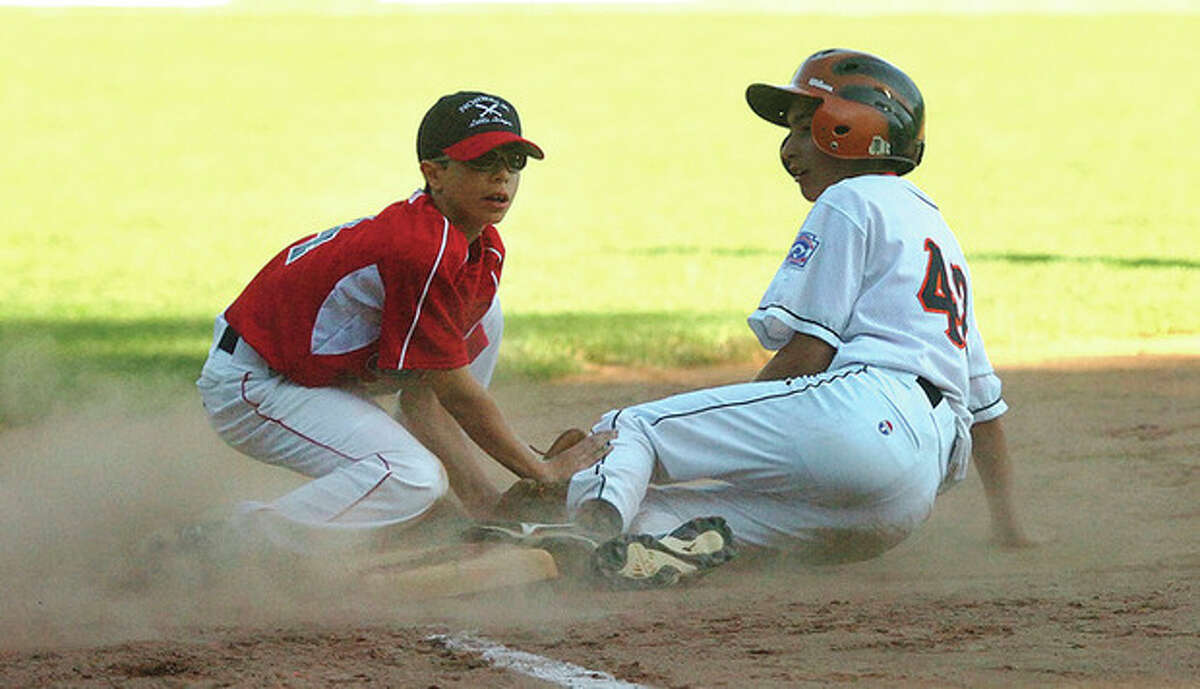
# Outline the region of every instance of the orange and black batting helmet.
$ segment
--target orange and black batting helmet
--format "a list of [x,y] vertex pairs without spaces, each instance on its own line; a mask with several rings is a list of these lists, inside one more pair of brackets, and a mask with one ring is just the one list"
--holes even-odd
[[924,148],[924,103],[918,87],[904,72],[881,58],[866,53],[845,49],[829,49],[812,54],[798,69],[788,85],[753,84],[746,89],[746,100],[757,115],[775,124],[787,127],[787,111],[797,97],[808,97],[820,101],[812,117],[811,136],[819,149],[832,156],[845,159],[875,159],[896,161],[900,175],[909,172],[920,163]]

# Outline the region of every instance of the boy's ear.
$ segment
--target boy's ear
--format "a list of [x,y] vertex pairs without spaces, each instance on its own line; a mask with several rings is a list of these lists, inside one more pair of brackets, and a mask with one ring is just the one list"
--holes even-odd
[[420,163],[420,169],[424,177],[427,187],[432,191],[441,192],[441,185],[439,182],[446,169],[442,164],[429,160],[422,160]]

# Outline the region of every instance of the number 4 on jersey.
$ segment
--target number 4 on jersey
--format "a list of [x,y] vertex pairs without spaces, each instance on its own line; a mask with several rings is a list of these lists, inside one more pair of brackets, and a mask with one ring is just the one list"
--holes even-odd
[[945,332],[952,344],[961,349],[966,347],[968,286],[965,274],[960,266],[952,265],[948,274],[940,247],[932,239],[926,239],[924,248],[929,254],[924,282],[917,296],[925,312],[944,314],[947,319],[947,328]]
[[371,219],[375,216],[369,216],[351,221],[322,231],[310,238],[294,245],[289,249],[285,265],[291,264],[315,248],[336,238],[343,229],[350,228],[365,220]]

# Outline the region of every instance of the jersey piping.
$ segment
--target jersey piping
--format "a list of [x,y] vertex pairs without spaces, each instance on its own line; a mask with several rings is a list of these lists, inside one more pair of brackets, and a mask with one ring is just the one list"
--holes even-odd
[[979,408],[973,408],[969,410],[972,414],[977,414],[988,410],[995,407],[1003,402],[1003,398],[998,398],[989,404],[983,406]]
[[782,304],[776,303],[771,303],[757,307],[756,311],[767,311],[773,309],[777,309],[787,314],[798,321],[810,324],[823,330],[828,332],[840,342],[842,341],[840,334],[833,329],[815,320],[801,316],[792,311]]
[[449,220],[443,219],[442,239],[437,256],[429,272],[415,310],[412,321],[400,353],[397,369],[403,369],[410,343],[415,331],[427,296],[445,251],[449,229]]
[[921,201],[925,203],[934,209],[940,211],[939,207],[933,202],[929,199],[925,197],[914,189],[908,187],[908,191],[918,197]]
[[661,416],[650,422],[651,427],[663,421],[704,413],[718,409],[742,406],[778,399],[807,392],[840,379],[863,373],[868,369],[865,364],[851,370],[841,371],[834,375],[807,383],[803,387],[782,392],[739,401],[713,405],[691,410]]

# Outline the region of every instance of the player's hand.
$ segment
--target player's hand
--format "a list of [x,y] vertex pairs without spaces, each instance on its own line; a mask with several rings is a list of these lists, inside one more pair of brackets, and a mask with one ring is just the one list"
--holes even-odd
[[532,445],[528,447],[543,458],[546,458],[560,454],[581,441],[587,437],[588,433],[578,428],[569,428],[559,434],[548,449],[544,451],[539,449]]
[[1042,534],[1031,535],[1020,527],[1012,524],[993,525],[990,543],[995,547],[1006,550],[1021,550],[1035,548],[1050,542],[1051,538]]
[[552,454],[547,454],[540,467],[542,476],[535,477],[543,481],[552,482],[569,480],[574,474],[593,465],[605,457],[612,449],[610,443],[616,436],[616,430],[585,435],[575,443],[563,449],[559,449],[563,443],[551,448]]

